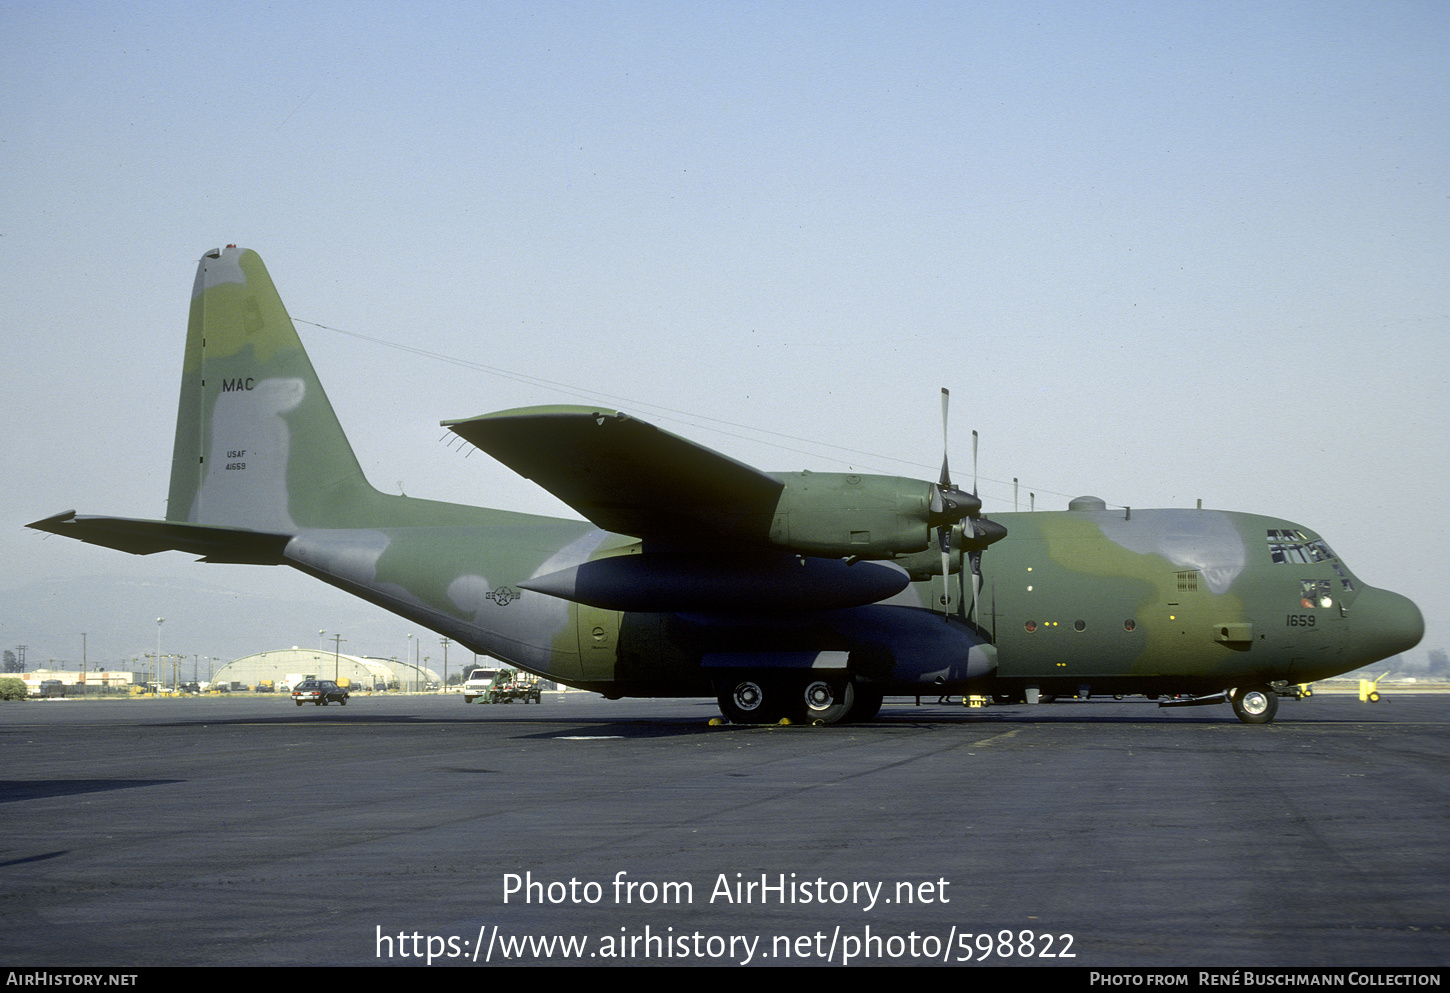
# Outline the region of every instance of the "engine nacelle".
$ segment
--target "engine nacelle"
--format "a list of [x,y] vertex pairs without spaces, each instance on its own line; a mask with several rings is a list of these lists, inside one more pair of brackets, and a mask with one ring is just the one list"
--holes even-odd
[[929,519],[932,485],[924,481],[902,477],[841,473],[804,472],[778,475],[785,486],[776,505],[768,536],[772,544],[808,555],[887,559],[928,549],[932,536]]

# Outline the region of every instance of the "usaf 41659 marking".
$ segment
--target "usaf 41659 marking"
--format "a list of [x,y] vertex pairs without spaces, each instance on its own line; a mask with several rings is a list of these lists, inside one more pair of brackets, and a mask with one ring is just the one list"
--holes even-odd
[[141,555],[174,548],[214,561],[289,565],[509,663],[610,697],[713,695],[733,722],[868,719],[888,694],[978,693],[1031,702],[1051,693],[1145,694],[1197,702],[1229,700],[1241,721],[1272,721],[1282,686],[1330,677],[1410,648],[1423,636],[1423,620],[1411,600],[1361,582],[1315,532],[1283,519],[1210,510],[1109,510],[1098,500],[1079,498],[1068,511],[982,516],[978,498],[951,485],[945,459],[938,482],[859,474],[763,472],[616,411],[576,406],[533,407],[444,422],[452,431],[558,496],[592,524],[383,494],[368,484],[259,256],[230,246],[201,258],[191,305],[166,520],[57,514],[29,526]]

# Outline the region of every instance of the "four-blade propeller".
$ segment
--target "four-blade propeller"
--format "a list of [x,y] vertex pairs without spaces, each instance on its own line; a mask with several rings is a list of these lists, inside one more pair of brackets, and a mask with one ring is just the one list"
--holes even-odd
[[[978,434],[973,430],[973,490],[970,494],[951,484],[948,459],[949,389],[942,388],[942,416],[943,456],[940,480],[933,485],[928,518],[930,526],[936,527],[942,559],[943,599],[944,616],[950,616],[949,580],[952,532],[955,525],[961,524],[961,547],[969,560],[972,579],[972,619],[977,621],[977,608],[981,585],[981,555],[984,548],[1007,535],[1005,527],[980,516],[981,501],[976,492]],[[966,567],[959,571],[962,589],[959,595],[964,600]]]

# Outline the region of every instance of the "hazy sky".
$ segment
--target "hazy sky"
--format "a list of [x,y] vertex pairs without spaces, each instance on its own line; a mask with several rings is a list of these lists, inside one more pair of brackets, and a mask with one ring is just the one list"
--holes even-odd
[[[940,455],[939,387],[953,390],[952,464],[959,481],[971,478],[970,430],[979,429],[986,512],[1011,510],[1013,476],[1049,510],[1084,492],[1132,507],[1203,506],[1283,516],[1320,532],[1363,580],[1412,596],[1427,616],[1426,649],[1446,646],[1446,425],[1450,420],[1450,9],[1439,3],[425,3],[80,3],[2,2],[0,298],[8,372],[0,414],[2,591],[45,579],[119,575],[286,589],[311,582],[276,570],[196,565],[178,552],[143,559],[28,532],[22,524],[59,511],[163,517],[189,291],[199,255],[227,242],[257,249],[267,263],[370,478],[382,490],[547,513],[569,512],[485,456],[449,449],[437,422],[530,403],[597,402],[629,410],[763,469],[856,468],[933,478]],[[76,656],[83,605],[71,631],[40,630],[0,602],[0,644],[29,643],[31,660]],[[136,601],[140,642],[91,647],[116,656],[144,651],[162,604]],[[246,639],[260,649],[304,640],[259,618]]]

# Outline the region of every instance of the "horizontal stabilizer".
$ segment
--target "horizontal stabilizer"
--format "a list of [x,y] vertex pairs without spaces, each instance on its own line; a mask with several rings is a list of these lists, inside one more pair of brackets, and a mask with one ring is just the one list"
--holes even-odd
[[464,420],[444,422],[444,426],[526,478],[535,481],[599,527],[616,533],[674,542],[698,540],[701,531],[747,539],[763,539],[784,484],[775,477],[623,413],[578,406],[546,406],[503,411]]
[[281,564],[283,549],[291,536],[236,528],[190,524],[178,522],[79,515],[71,510],[28,524],[31,528],[135,554],[145,555],[167,550],[177,550],[198,555],[208,562],[258,564]]
[[843,560],[783,555],[755,557],[737,560],[648,553],[604,558],[520,583],[523,588],[604,609],[643,612],[830,610],[860,606],[885,600],[904,589],[910,581],[906,571],[891,563],[863,561],[851,565]]

